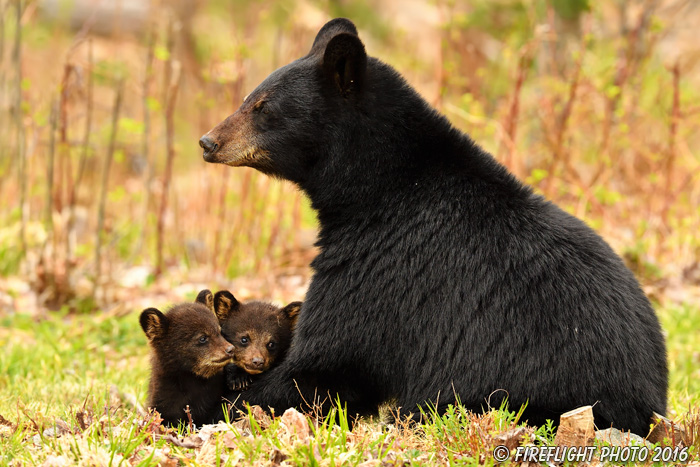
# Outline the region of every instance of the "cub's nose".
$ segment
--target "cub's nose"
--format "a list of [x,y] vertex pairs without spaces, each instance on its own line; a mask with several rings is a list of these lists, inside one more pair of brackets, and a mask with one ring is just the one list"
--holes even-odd
[[264,364],[264,359],[260,358],[253,358],[251,362],[251,366],[252,366],[255,368],[262,368]]
[[233,345],[230,345],[225,348],[226,355],[227,354],[233,354],[234,350],[235,349]]
[[199,141],[199,145],[204,149],[204,156],[210,155],[216,152],[219,147],[219,145],[214,142],[212,138],[207,135],[203,135]]

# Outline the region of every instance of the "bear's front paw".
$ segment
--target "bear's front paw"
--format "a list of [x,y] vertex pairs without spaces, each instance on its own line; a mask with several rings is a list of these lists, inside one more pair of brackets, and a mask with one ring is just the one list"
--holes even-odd
[[225,368],[226,386],[231,390],[238,391],[242,391],[247,389],[252,380],[249,374],[245,372],[233,364],[228,364]]
[[251,377],[248,375],[242,375],[231,379],[229,386],[232,390],[239,391],[243,391],[248,389],[249,385],[252,381]]

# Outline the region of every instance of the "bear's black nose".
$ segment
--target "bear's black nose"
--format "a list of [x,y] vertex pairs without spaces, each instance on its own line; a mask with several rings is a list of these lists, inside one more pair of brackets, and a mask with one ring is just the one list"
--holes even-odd
[[251,362],[252,366],[256,368],[262,368],[264,361],[262,358],[253,358]]
[[199,145],[203,148],[206,154],[213,154],[217,150],[219,146],[208,135],[204,135],[199,141]]
[[235,349],[233,345],[229,345],[231,346],[226,347],[225,351],[227,355],[228,354],[232,354],[233,353]]

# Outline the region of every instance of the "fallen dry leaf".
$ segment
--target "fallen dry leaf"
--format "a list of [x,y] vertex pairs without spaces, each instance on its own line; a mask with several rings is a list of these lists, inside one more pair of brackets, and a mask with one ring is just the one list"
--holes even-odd
[[280,431],[284,433],[290,440],[295,436],[301,441],[305,441],[310,435],[310,429],[306,417],[293,408],[290,408],[285,411],[280,420]]

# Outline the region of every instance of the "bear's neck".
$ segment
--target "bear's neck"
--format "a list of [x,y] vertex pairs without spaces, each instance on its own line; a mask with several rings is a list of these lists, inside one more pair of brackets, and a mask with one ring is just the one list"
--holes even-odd
[[389,92],[367,92],[367,102],[348,126],[343,127],[337,144],[331,145],[307,179],[299,184],[311,200],[312,206],[317,212],[322,231],[355,226],[368,218],[385,216],[387,209],[396,204],[400,206],[425,202],[421,197],[429,185],[448,183],[466,184],[473,183],[490,185],[499,191],[508,191],[514,196],[527,196],[529,191],[490,155],[477,146],[467,135],[453,127],[448,120],[434,109],[414,90],[397,75],[393,76],[390,71],[380,78],[398,80]]

